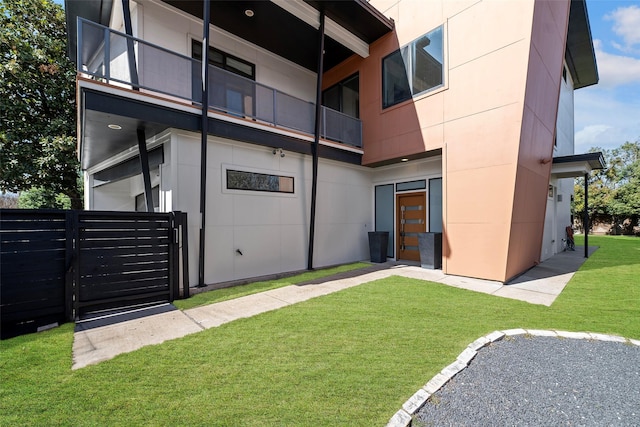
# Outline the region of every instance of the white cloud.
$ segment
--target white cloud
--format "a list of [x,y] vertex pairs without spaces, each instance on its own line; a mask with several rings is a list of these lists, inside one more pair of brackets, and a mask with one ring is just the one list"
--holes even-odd
[[602,42],[597,39],[594,42],[594,47],[600,80],[599,84],[603,86],[613,87],[627,84],[640,83],[640,58],[629,56],[617,55],[606,52],[602,49]]
[[619,147],[625,141],[637,141],[640,137],[640,102],[634,99],[623,100],[614,98],[612,91],[596,85],[576,91],[574,96],[575,106],[575,153],[583,153],[595,146],[608,149]]
[[603,140],[609,140],[607,132],[613,130],[612,126],[601,124],[596,125],[589,125],[575,133],[575,141],[576,151],[580,151],[580,152],[588,150],[588,148],[597,147],[597,146],[603,148]]
[[614,33],[621,37],[624,41],[624,45],[615,44],[614,46],[625,52],[634,52],[637,45],[640,45],[640,7],[637,5],[633,5],[626,7],[621,7],[606,15],[605,14],[604,20],[613,21],[614,24],[612,29]]

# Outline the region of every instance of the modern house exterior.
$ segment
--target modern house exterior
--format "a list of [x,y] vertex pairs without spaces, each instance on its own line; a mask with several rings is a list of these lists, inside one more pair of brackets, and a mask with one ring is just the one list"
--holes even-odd
[[94,210],[130,210],[183,211],[188,213],[191,284],[210,284],[369,259],[368,231],[389,231],[388,257],[400,261],[418,261],[417,232],[442,232],[442,270],[448,274],[507,281],[561,250],[565,227],[569,225],[573,178],[600,166],[601,159],[573,155],[573,91],[598,82],[598,77],[585,0],[452,0],[363,0],[325,1],[305,0],[235,1],[137,0],[66,0],[70,54],[78,63],[78,151],[85,178],[86,209]]

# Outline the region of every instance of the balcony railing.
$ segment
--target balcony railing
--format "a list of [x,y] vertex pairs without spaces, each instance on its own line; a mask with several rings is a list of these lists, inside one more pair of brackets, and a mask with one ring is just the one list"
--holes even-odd
[[[171,51],[89,21],[78,18],[78,71],[98,81],[127,88],[148,91],[200,105],[202,101],[201,61]],[[213,110],[248,119],[313,135],[315,119],[315,104],[311,103],[219,68],[209,65],[209,92],[208,107]],[[321,106],[320,137],[357,147],[362,147],[362,128],[359,120],[329,108]]]

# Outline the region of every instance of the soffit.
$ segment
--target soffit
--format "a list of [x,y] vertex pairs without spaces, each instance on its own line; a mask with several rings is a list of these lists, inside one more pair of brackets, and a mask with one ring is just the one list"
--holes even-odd
[[596,60],[586,4],[585,0],[572,0],[571,2],[566,51],[565,58],[574,82],[574,88],[577,89],[598,83],[599,79]]
[[595,153],[590,153],[557,157],[554,156],[552,166],[551,175],[556,178],[564,178],[581,177],[593,170],[596,170],[605,168],[605,161],[602,152],[597,152]]
[[[271,1],[240,0],[236,1],[211,1],[211,24],[289,60],[312,71],[317,71],[317,58],[318,30],[301,19]],[[393,22],[382,15],[364,0],[344,0],[342,1],[305,1],[301,6],[310,6],[317,10],[322,6],[325,10],[326,16],[360,39],[369,44],[376,40],[393,29]],[[351,56],[353,52],[342,44],[330,37],[325,37],[324,71],[328,70]],[[162,1],[202,20],[203,6],[202,0],[162,0]],[[253,17],[246,17],[245,10],[253,11]]]

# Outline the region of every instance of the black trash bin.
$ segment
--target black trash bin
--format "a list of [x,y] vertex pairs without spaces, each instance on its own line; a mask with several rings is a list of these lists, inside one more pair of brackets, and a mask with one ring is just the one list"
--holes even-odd
[[388,244],[389,232],[383,231],[378,231],[374,232],[370,232],[368,233],[370,252],[370,258],[371,262],[378,263],[382,263],[386,262],[387,258],[387,248]]
[[418,245],[420,254],[421,266],[422,268],[433,269],[442,269],[442,233],[427,232],[425,233],[418,233]]

